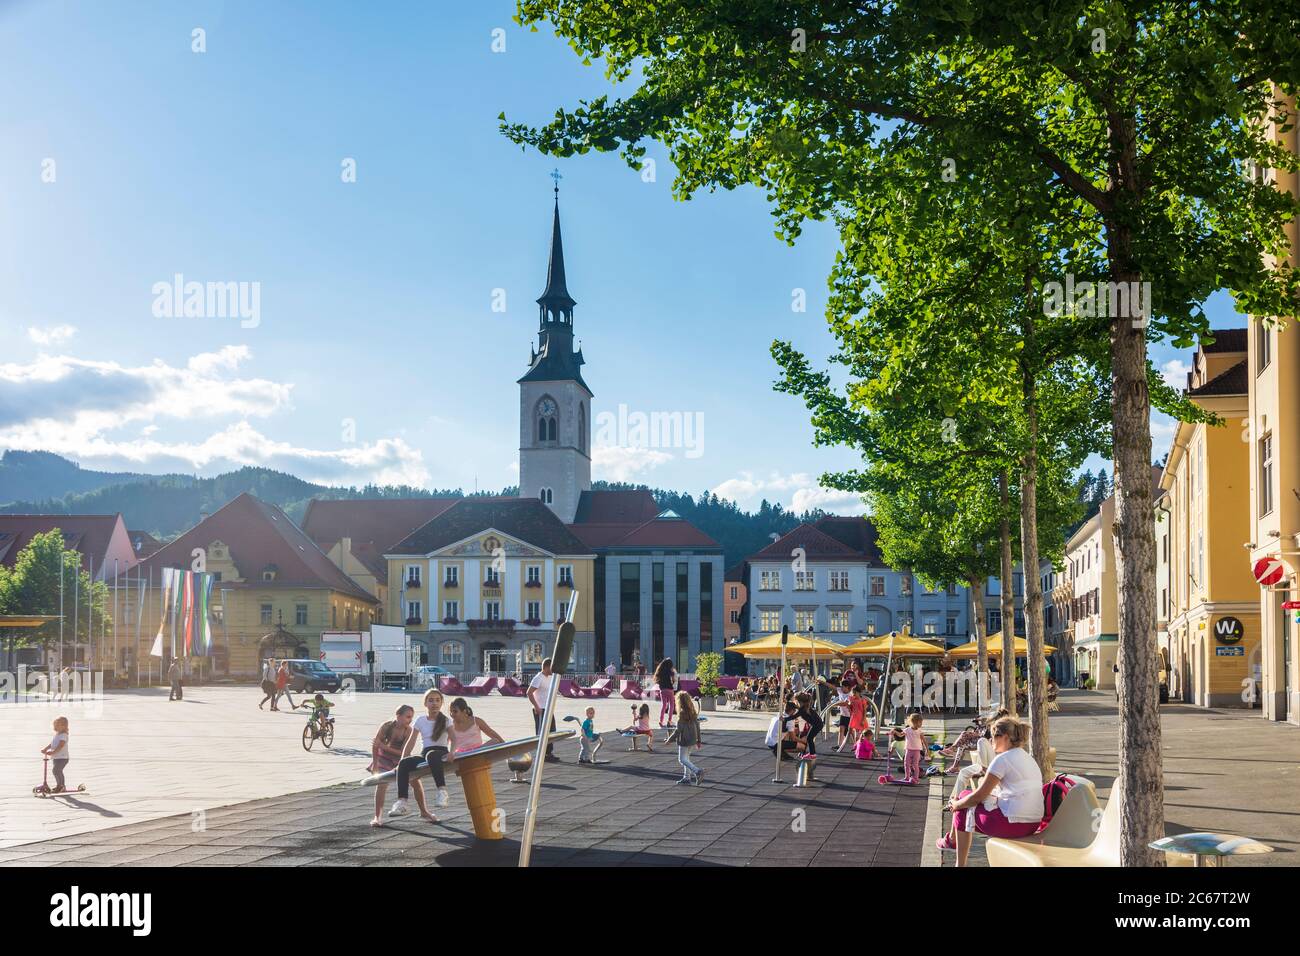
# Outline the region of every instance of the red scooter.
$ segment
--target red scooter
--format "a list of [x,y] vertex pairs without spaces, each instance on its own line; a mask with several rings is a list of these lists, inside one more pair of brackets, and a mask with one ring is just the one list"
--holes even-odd
[[43,760],[43,782],[32,789],[33,796],[44,798],[52,796],[86,793],[87,788],[83,783],[75,788],[58,789],[50,786],[48,778],[49,759],[47,755]]

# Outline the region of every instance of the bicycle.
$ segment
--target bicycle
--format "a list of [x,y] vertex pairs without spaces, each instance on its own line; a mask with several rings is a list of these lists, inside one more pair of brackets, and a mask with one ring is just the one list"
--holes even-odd
[[331,747],[334,739],[334,729],[335,719],[331,717],[322,717],[319,721],[315,715],[310,715],[303,731],[302,743],[305,750],[310,751],[318,738],[327,749]]

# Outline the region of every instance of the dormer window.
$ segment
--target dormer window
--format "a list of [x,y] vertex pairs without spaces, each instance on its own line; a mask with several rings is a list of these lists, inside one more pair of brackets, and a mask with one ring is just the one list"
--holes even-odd
[[277,575],[278,569],[275,565],[271,564],[264,567],[262,571],[262,581],[267,582],[274,581]]

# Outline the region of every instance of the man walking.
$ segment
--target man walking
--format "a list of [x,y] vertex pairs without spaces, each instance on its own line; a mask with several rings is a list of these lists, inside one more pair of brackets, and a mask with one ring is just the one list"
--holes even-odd
[[[543,659],[541,671],[530,681],[527,697],[532,706],[536,731],[539,736],[543,733],[542,724],[545,714],[546,704],[556,675],[552,671],[552,658]],[[560,762],[554,753],[554,743],[548,740],[545,759],[549,762]],[[549,730],[555,732],[556,726],[553,714]]]
[[168,670],[168,678],[170,686],[170,690],[169,701],[179,700],[183,700],[182,677],[182,673],[177,661],[173,659]]

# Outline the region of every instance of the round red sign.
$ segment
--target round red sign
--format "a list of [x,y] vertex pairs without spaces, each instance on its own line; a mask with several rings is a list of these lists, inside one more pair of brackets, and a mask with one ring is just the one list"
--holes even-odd
[[1264,558],[1257,561],[1253,566],[1253,574],[1258,583],[1263,586],[1272,586],[1278,584],[1290,573],[1290,569],[1285,562],[1277,558]]

